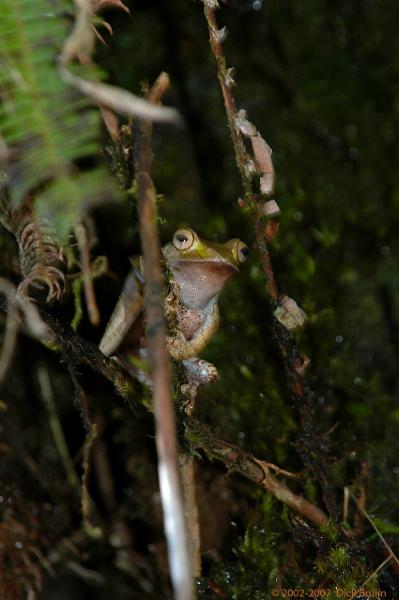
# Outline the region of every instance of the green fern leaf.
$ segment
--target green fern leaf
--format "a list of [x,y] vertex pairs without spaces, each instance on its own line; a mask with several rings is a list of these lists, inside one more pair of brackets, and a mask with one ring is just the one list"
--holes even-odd
[[19,206],[29,194],[35,193],[35,208],[38,216],[51,218],[63,243],[67,238],[69,231],[80,218],[83,211],[98,202],[115,197],[115,187],[107,171],[100,166],[81,173],[77,167],[80,160],[98,156],[100,149],[97,141],[100,122],[99,111],[89,106],[89,101],[70,89],[57,72],[56,59],[71,27],[64,15],[72,9],[72,3],[61,0],[0,0],[0,132],[7,145],[12,151],[12,158],[6,168],[10,186],[10,197],[14,206]]

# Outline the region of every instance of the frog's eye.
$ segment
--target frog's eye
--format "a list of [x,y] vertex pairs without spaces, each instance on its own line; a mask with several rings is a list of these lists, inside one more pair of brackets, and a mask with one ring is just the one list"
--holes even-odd
[[241,263],[245,262],[249,254],[249,249],[247,245],[240,241],[238,241],[237,246],[237,257],[239,262]]
[[249,249],[246,244],[244,244],[241,240],[237,239],[231,239],[224,245],[230,248],[233,253],[235,260],[241,263],[245,262],[249,254]]
[[173,244],[176,249],[181,250],[188,250],[193,244],[195,239],[194,232],[189,229],[180,229],[175,232],[173,239]]

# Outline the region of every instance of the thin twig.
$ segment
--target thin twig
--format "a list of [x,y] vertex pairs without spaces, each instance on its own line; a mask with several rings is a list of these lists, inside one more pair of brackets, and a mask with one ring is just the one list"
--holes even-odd
[[[176,426],[174,408],[170,392],[170,379],[168,353],[166,346],[166,329],[164,313],[163,288],[163,277],[160,258],[161,251],[157,228],[157,213],[155,189],[150,174],[152,152],[151,148],[152,124],[148,121],[144,121],[139,125],[135,154],[138,211],[144,271],[146,280],[144,302],[147,330],[149,360],[153,384],[153,398],[158,459],[158,470],[171,576],[176,600],[190,600],[194,597],[193,582],[184,513],[182,493],[177,460]],[[163,73],[161,77],[162,84],[156,83],[149,94],[154,103],[159,102],[160,96],[166,89],[167,75]]]
[[65,82],[77,89],[82,93],[96,102],[109,108],[119,113],[147,120],[176,123],[181,122],[181,117],[175,108],[158,106],[154,103],[139,97],[124,89],[97,81],[90,81],[78,76],[68,69],[72,61],[77,58],[84,64],[88,64],[94,48],[95,38],[95,31],[92,27],[93,6],[90,0],[75,0],[75,23],[70,35],[65,42],[58,60],[58,67],[60,75]]
[[3,278],[0,278],[0,295],[4,296],[6,300],[6,323],[2,349],[0,356],[0,383],[4,378],[10,365],[15,347],[18,329],[21,320],[18,314],[18,308],[21,310],[25,318],[25,332],[36,338],[49,340],[51,336],[46,325],[41,318],[36,308],[33,303],[18,294],[16,288],[10,282]]
[[17,321],[17,314],[16,293],[15,288],[6,280],[0,277],[0,294],[2,294],[6,297],[8,309],[4,338],[0,358],[0,384],[5,376],[11,363],[12,358],[16,342],[18,326]]
[[68,482],[72,489],[80,496],[80,483],[73,464],[65,438],[60,422],[55,402],[50,378],[48,370],[45,365],[41,364],[38,368],[38,378],[41,396],[45,405],[47,411],[50,427],[56,448],[64,468]]
[[361,589],[366,589],[366,585],[374,578],[376,574],[380,571],[393,559],[393,555],[391,554],[389,555],[388,555],[386,559],[378,565],[378,566],[370,575],[359,587]]
[[112,470],[107,446],[103,438],[104,419],[99,412],[95,417],[98,434],[93,453],[93,459],[99,490],[101,494],[102,500],[109,514],[111,514],[115,512],[117,504],[116,499],[116,493]]
[[[203,0],[205,17],[207,22],[210,46],[217,65],[217,73],[223,97],[228,124],[235,152],[236,161],[241,177],[245,193],[245,201],[250,209],[256,243],[265,277],[267,294],[273,313],[279,304],[280,296],[266,238],[264,202],[273,198],[274,171],[271,159],[271,151],[252,123],[245,119],[240,130],[236,122],[242,111],[238,112],[232,89],[234,82],[231,75],[231,69],[227,69],[222,46],[222,41],[215,14],[218,3],[213,0]],[[313,406],[298,365],[303,363],[292,333],[274,317],[273,322],[273,330],[282,355],[292,396],[298,408],[304,434],[298,445],[298,449],[305,464],[314,474],[320,484],[325,504],[332,516],[336,517],[337,513],[328,478],[328,468],[313,421]],[[253,175],[257,172],[265,177],[266,192],[256,190]],[[250,157],[243,140],[243,131],[251,140],[254,157]]]
[[358,508],[358,509],[371,525],[374,530],[377,534],[382,543],[388,552],[390,557],[392,557],[399,567],[399,559],[378,528],[371,517],[358,501],[354,494],[351,491],[351,496]]
[[90,472],[90,455],[93,444],[97,436],[97,431],[96,424],[92,423],[89,430],[86,435],[83,448],[82,474],[81,479],[82,484],[81,505],[83,524],[84,529],[96,537],[101,536],[102,532],[100,528],[93,525],[92,522],[92,514],[94,507],[93,501],[90,496],[88,485]]
[[266,469],[272,471],[277,475],[281,475],[292,479],[300,479],[302,475],[298,473],[294,473],[281,468],[274,464],[269,462],[256,459],[256,460],[263,469]]
[[90,259],[90,254],[86,230],[82,224],[77,224],[75,227],[75,235],[78,243],[80,254],[80,262],[81,268],[86,302],[90,323],[95,326],[98,326],[100,322],[100,315],[94,290]]

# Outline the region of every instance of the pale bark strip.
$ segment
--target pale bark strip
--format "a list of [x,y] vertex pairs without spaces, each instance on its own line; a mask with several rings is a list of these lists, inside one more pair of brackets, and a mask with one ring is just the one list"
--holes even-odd
[[[144,302],[147,330],[149,360],[153,384],[153,398],[158,459],[158,471],[171,577],[176,600],[190,600],[194,597],[193,580],[184,513],[184,507],[178,467],[176,429],[174,407],[170,391],[170,383],[169,360],[166,345],[166,327],[164,313],[163,286],[163,278],[161,266],[161,250],[157,228],[156,192],[150,174],[152,152],[151,147],[152,124],[147,120],[139,124],[135,156],[138,211],[144,271],[146,280]],[[161,93],[167,88],[168,79],[164,73],[161,77],[161,85],[157,82],[148,97],[154,102],[159,101]]]
[[178,456],[180,472],[182,481],[185,514],[188,534],[192,568],[194,577],[198,579],[201,575],[200,533],[198,507],[196,496],[195,473],[195,458],[190,454],[181,450]]

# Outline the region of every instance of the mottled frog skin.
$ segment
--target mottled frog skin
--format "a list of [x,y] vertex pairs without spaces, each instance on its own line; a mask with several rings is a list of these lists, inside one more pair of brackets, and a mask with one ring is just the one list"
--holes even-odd
[[[206,347],[219,325],[218,298],[225,284],[239,269],[240,264],[246,260],[249,252],[248,247],[238,239],[233,239],[223,244],[215,244],[201,240],[193,230],[187,228],[176,231],[171,242],[163,247],[162,252],[167,267],[171,275],[171,292],[166,299],[165,312],[168,322],[173,322],[173,333],[167,339],[168,350],[172,358],[183,363],[187,370],[189,379],[198,384],[214,381],[217,376],[216,367],[196,356]],[[147,353],[143,309],[143,297],[144,277],[140,264],[137,260],[124,283],[123,289],[100,344],[100,350],[107,356],[115,355],[137,378],[150,382],[132,366],[137,358],[145,359]]]

